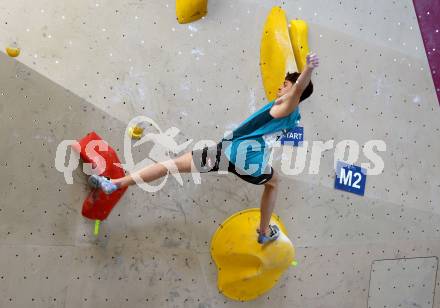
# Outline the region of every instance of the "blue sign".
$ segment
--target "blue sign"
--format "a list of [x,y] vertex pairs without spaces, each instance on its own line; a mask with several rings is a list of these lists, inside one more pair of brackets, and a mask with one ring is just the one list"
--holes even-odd
[[366,178],[367,174],[366,169],[354,165],[350,165],[344,162],[338,161],[337,164],[336,169],[335,188],[346,191],[363,196],[365,191]]
[[304,142],[304,128],[302,127],[298,127],[298,126],[291,129],[289,130],[282,135],[281,140],[281,144],[284,145],[285,143],[289,143],[290,145],[292,142],[294,146],[298,146],[300,142]]

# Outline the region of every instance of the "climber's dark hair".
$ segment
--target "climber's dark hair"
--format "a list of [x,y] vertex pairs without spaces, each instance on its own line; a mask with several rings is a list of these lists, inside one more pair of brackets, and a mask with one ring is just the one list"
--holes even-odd
[[[311,81],[309,83],[303,92],[300,99],[300,102],[308,98],[313,92],[313,85]],[[301,74],[297,72],[291,73],[288,72],[285,78],[285,80],[287,80],[295,84],[295,83],[300,75]]]

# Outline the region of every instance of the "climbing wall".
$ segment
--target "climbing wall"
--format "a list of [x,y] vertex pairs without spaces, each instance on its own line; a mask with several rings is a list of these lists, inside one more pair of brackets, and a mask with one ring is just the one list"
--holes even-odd
[[[176,22],[174,1],[39,1],[30,5],[30,1],[19,0],[0,3],[0,46],[19,45],[21,55],[14,59],[0,53],[0,293],[0,307],[372,307],[440,307],[440,283],[437,279],[438,258],[440,254],[440,144],[439,105],[416,14],[412,1],[285,1],[209,1],[207,16],[193,23],[182,25]],[[280,161],[275,161],[274,168],[282,177],[275,211],[284,222],[297,252],[298,266],[290,268],[270,292],[250,303],[235,302],[219,294],[216,284],[217,270],[210,257],[209,241],[220,223],[237,211],[258,206],[263,187],[248,185],[232,175],[202,175],[202,184],[195,184],[191,175],[183,175],[183,186],[171,176],[161,191],[150,193],[131,187],[103,225],[97,238],[92,233],[93,222],[81,217],[81,204],[89,190],[80,165],[73,175],[73,184],[68,184],[55,166],[57,146],[61,141],[78,139],[93,129],[113,146],[123,161],[124,130],[129,120],[138,114],[150,117],[164,130],[173,126],[181,130],[175,140],[180,144],[193,139],[187,151],[200,139],[216,140],[266,103],[259,67],[259,46],[265,18],[273,5],[281,5],[290,19],[305,19],[309,26],[309,47],[321,57],[321,65],[313,75],[314,95],[300,106],[308,153],[304,171],[297,175],[283,174]],[[354,140],[361,146],[356,164],[369,163],[361,148],[368,140],[384,140],[387,150],[379,153],[385,163],[382,174],[368,177],[364,197],[333,189],[335,145],[344,140]],[[148,156],[151,144],[133,149],[137,162]],[[309,169],[313,153],[321,157],[319,172]]]

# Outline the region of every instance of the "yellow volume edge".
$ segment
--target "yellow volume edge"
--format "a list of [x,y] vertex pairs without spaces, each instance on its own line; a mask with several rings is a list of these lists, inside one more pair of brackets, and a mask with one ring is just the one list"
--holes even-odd
[[197,20],[201,18],[207,14],[207,0],[176,0],[176,13],[177,19],[180,24],[184,24],[192,22]]
[[289,32],[293,50],[296,62],[298,66],[299,71],[302,72],[306,65],[306,57],[309,52],[308,37],[308,27],[307,23],[303,20],[290,20],[290,27]]
[[285,12],[281,7],[273,7],[268,15],[265,23],[261,41],[260,54],[260,66],[263,83],[267,99],[271,101],[275,99],[279,88],[282,84],[287,73],[288,72],[292,73],[298,70],[296,64],[288,29],[287,20]]

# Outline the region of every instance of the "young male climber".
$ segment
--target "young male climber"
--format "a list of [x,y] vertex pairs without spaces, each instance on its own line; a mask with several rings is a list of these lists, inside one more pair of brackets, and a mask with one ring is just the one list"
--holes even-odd
[[150,165],[134,173],[118,179],[111,179],[93,174],[89,179],[89,184],[95,188],[101,188],[106,194],[110,194],[116,190],[136,183],[135,176],[146,182],[150,182],[165,176],[169,171],[177,168],[178,172],[187,173],[196,171],[204,173],[222,170],[233,173],[248,183],[264,186],[260,207],[261,215],[257,241],[262,245],[275,240],[279,237],[280,231],[278,225],[270,225],[270,220],[277,196],[279,179],[268,161],[271,153],[271,139],[296,126],[300,118],[298,105],[312,94],[313,90],[311,79],[312,72],[319,64],[319,58],[313,53],[307,55],[306,61],[307,65],[301,74],[297,73],[287,73],[284,81],[277,93],[277,98],[267,104],[250,116],[243,122],[230,134],[224,137],[217,145],[188,152],[176,158]]

